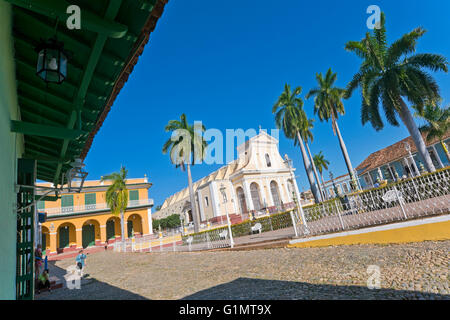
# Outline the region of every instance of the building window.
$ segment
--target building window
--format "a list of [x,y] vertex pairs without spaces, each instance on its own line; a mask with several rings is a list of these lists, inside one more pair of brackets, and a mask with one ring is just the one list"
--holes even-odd
[[271,181],[270,186],[270,188],[275,207],[280,207],[281,205],[279,194],[279,189],[277,184],[275,181]]
[[267,167],[271,167],[271,163],[270,158],[268,154],[265,154],[266,163]]
[[129,193],[129,200],[131,201],[135,201],[139,200],[139,191],[137,190],[130,190]]
[[73,207],[74,203],[73,199],[73,195],[62,195],[61,200],[62,213],[63,212],[73,212]]
[[238,187],[236,191],[240,207],[241,211],[241,213],[247,213],[248,211],[246,203],[245,196],[243,189],[240,187]]
[[255,210],[259,210],[262,208],[260,196],[259,189],[259,187],[254,181],[250,186],[251,195],[254,207]]
[[87,206],[95,208],[96,204],[96,195],[95,193],[91,193],[89,194],[85,194],[85,206]]
[[207,208],[209,206],[209,202],[208,197],[205,197],[205,204]]

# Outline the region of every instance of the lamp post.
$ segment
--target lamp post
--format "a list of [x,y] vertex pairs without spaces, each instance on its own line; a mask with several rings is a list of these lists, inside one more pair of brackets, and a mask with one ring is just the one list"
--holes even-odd
[[404,142],[405,148],[409,155],[409,157],[408,157],[412,163],[412,165],[414,169],[414,175],[415,177],[416,173],[420,175],[419,171],[416,164],[412,154],[411,151],[411,147],[408,142]]
[[181,233],[183,237],[184,235],[184,231],[183,233],[184,229],[184,214],[183,212],[180,216],[181,226]]
[[302,219],[303,225],[304,223],[305,228],[307,228],[307,224],[302,207],[300,195],[299,196],[297,188],[295,188],[295,176],[292,167],[292,159],[289,158],[287,154],[285,154],[285,160],[284,162],[287,167],[288,167],[291,177],[294,190],[297,200],[297,207]]
[[[229,217],[228,211],[226,205],[224,206],[227,218],[228,231],[230,236],[230,243],[232,249],[234,246],[234,242],[232,234],[230,218]],[[224,205],[225,204],[226,204],[228,200],[228,199],[225,192],[226,191],[226,187],[222,184],[221,183],[220,191],[222,195]]]
[[354,175],[356,179],[357,184],[359,188],[359,190],[362,190],[362,185],[361,187],[360,181],[358,175],[358,173],[356,169],[354,169]]
[[[420,177],[420,173],[418,169],[412,154],[411,152],[411,148],[408,142],[404,142],[405,148],[408,152],[409,154],[409,158],[412,162],[415,171]],[[421,200],[421,198],[414,181],[414,179],[411,179],[413,186],[416,192],[416,194],[419,200]]]

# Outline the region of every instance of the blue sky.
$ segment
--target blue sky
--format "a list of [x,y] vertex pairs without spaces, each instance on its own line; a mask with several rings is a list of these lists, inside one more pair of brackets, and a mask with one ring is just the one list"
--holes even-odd
[[[376,1],[372,0],[318,1],[283,0],[276,1],[244,0],[237,2],[202,0],[192,1],[170,0],[143,54],[95,139],[86,161],[89,179],[98,179],[103,175],[119,170],[121,165],[125,165],[131,177],[141,177],[146,173],[153,185],[149,192],[156,204],[162,204],[165,198],[187,186],[186,173],[174,168],[167,155],[161,153],[162,144],[171,136],[163,130],[168,121],[186,113],[189,121],[201,120],[207,128],[217,128],[225,133],[225,129],[276,128],[271,110],[285,83],[303,87],[303,95],[316,85],[315,74],[319,72],[325,73],[330,66],[338,75],[337,85],[344,87],[358,69],[361,60],[343,49],[348,40],[361,40],[366,33],[367,7],[373,4],[380,6],[387,16],[388,41],[391,42],[420,25],[428,31],[418,44],[418,51],[443,54],[450,59],[450,18],[450,0],[400,0]],[[368,124],[363,127],[360,120],[360,96],[358,91],[351,99],[344,101],[347,114],[339,119],[339,124],[352,161],[354,168],[371,153],[408,136],[406,128],[386,125],[384,130],[377,132]],[[314,139],[311,149],[314,154],[323,151],[335,176],[346,173],[346,167],[330,123],[321,123],[317,120],[313,129]],[[294,160],[300,189],[309,189],[299,149],[280,133],[280,154],[287,154]],[[435,76],[440,86],[445,105],[450,103],[450,75],[438,72]],[[222,165],[194,165],[193,180],[203,177]],[[305,109],[310,117],[314,117],[312,100],[306,100]]]

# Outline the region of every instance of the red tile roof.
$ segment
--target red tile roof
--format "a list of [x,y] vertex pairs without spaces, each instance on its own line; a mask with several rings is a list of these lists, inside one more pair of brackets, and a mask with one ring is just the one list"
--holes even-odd
[[[360,164],[355,168],[358,170],[359,174],[363,174],[369,171],[377,168],[381,166],[398,160],[407,156],[408,154],[404,146],[404,142],[408,142],[411,147],[411,151],[413,154],[418,151],[411,137],[408,137],[400,141],[381,150],[375,152],[371,154]],[[429,146],[439,142],[439,139],[435,138],[429,142],[426,139],[426,133],[421,133],[426,145]],[[450,132],[449,130],[445,136],[444,135],[444,140],[450,137]]]

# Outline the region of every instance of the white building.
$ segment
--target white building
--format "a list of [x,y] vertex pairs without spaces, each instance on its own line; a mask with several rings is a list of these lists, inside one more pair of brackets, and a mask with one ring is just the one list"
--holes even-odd
[[[298,187],[295,179],[292,179],[295,169],[290,170],[288,164],[281,156],[278,149],[278,140],[261,130],[259,134],[237,147],[238,159],[233,161],[193,184],[197,208],[201,222],[213,222],[223,219],[227,212],[234,219],[241,218],[249,213],[260,211],[273,213],[278,211],[282,211],[295,206],[294,198],[299,199]],[[192,218],[189,188],[185,188],[165,200],[160,210],[153,215],[153,219],[160,219],[175,214],[183,215],[185,221],[190,222]]]

